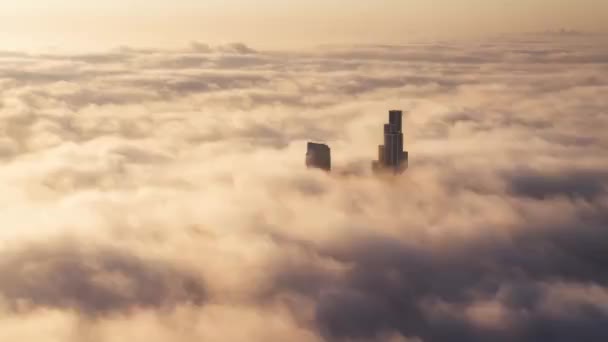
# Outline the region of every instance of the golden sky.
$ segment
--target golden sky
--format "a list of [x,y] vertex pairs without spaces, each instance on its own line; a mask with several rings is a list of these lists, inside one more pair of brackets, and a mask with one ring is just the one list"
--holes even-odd
[[18,1],[0,0],[0,28],[1,48],[11,47],[78,46],[114,46],[123,44],[153,46],[180,46],[193,40],[215,43],[242,41],[256,46],[291,47],[329,43],[398,43],[421,37],[439,38],[456,36],[465,37],[500,33],[554,30],[562,28],[591,31],[608,31],[608,1],[602,0],[343,0],[276,1],[272,0],[107,0],[103,1],[57,0],[22,0]]

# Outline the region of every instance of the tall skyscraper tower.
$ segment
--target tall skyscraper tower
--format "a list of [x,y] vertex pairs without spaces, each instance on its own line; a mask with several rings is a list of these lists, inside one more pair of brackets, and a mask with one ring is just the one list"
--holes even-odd
[[373,162],[372,167],[374,171],[381,171],[385,170],[392,171],[396,173],[400,173],[406,170],[408,165],[408,152],[404,150],[402,127],[402,111],[398,110],[391,110],[389,113],[389,123],[384,125],[384,145],[380,145],[378,149],[378,160]]
[[318,168],[327,171],[331,171],[331,151],[328,145],[309,142],[307,146],[306,161],[306,166],[309,168]]

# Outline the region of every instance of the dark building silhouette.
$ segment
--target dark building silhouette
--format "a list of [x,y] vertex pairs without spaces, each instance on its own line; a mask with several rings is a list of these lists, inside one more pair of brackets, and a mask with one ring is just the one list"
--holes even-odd
[[306,166],[309,168],[317,168],[329,171],[331,170],[331,151],[328,145],[309,142],[307,146],[306,161]]
[[396,110],[391,110],[389,113],[389,123],[384,125],[384,145],[380,145],[378,149],[378,160],[373,162],[372,166],[374,171],[392,171],[398,173],[400,173],[407,169],[408,163],[408,152],[404,150],[404,146],[402,128],[402,111]]

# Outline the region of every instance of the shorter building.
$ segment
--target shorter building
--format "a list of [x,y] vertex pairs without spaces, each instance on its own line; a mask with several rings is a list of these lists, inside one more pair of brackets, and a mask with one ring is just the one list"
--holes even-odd
[[331,151],[328,145],[318,143],[308,142],[307,148],[306,159],[306,166],[309,168],[316,168],[321,169],[327,171],[331,171]]

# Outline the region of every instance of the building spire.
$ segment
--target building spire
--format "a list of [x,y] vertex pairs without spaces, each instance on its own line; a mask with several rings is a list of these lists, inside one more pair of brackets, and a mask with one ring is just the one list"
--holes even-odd
[[404,151],[403,135],[402,130],[402,111],[398,110],[391,110],[389,113],[389,123],[384,125],[384,145],[380,145],[378,149],[378,160],[372,163],[372,167],[374,171],[389,170],[399,174],[407,169],[409,156],[407,151]]

